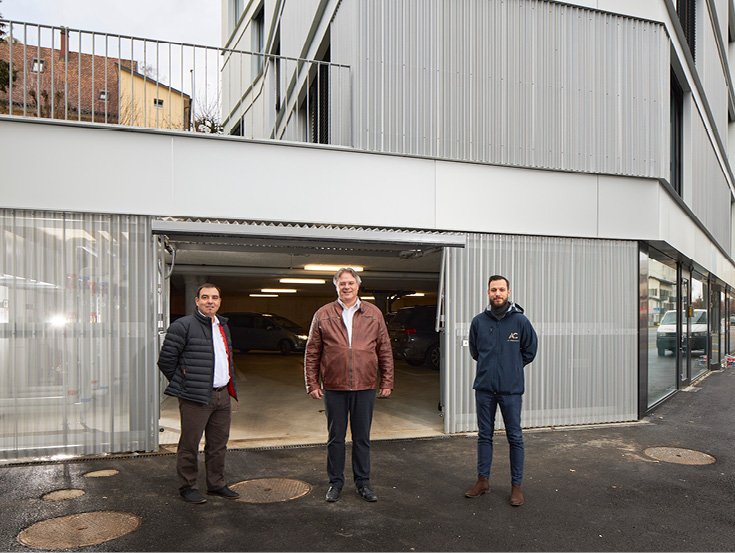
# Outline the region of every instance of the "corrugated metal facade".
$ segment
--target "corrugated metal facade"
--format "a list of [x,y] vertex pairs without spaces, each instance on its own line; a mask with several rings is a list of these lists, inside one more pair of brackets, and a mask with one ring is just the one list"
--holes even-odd
[[502,274],[510,280],[511,298],[523,307],[539,336],[539,350],[536,360],[526,368],[526,392],[524,396],[523,426],[534,427],[628,421],[637,420],[637,359],[638,247],[636,242],[558,238],[470,234],[465,249],[446,249],[444,292],[445,311],[443,392],[445,411],[445,432],[452,433],[477,430],[473,386],[475,366],[466,343],[472,318],[487,306],[487,278],[493,274]]
[[14,210],[0,210],[0,267],[0,459],[152,450],[157,446],[158,390],[155,272],[158,268],[152,243],[149,217]]
[[692,167],[691,208],[694,213],[704,224],[720,245],[730,251],[730,221],[732,196],[721,166],[718,160],[713,146],[708,136],[699,113],[695,109],[691,119],[692,144],[693,154],[691,158]]
[[415,2],[407,0],[349,0],[341,4],[331,26],[332,61],[354,67],[354,146],[361,149],[528,167],[667,178],[669,173],[669,134],[669,90],[663,84],[669,80],[669,40],[662,25],[548,1],[516,0],[477,2]]

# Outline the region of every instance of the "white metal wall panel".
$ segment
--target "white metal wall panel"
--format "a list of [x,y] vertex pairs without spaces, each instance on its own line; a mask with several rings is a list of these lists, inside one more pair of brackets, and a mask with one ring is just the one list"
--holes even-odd
[[731,193],[721,166],[718,160],[699,113],[695,110],[691,119],[692,153],[691,157],[692,169],[691,182],[684,184],[691,187],[691,208],[695,215],[700,219],[722,247],[730,252],[730,241]]
[[523,423],[525,427],[537,427],[629,421],[637,419],[637,339],[638,247],[636,242],[601,240],[469,234],[466,249],[446,249],[444,305],[445,330],[443,346],[445,367],[443,378],[446,433],[477,430],[473,384],[476,366],[466,345],[471,319],[487,306],[487,278],[493,274],[502,274],[510,280],[511,298],[523,307],[539,336],[539,348],[536,360],[526,368],[526,392],[524,396]]
[[354,41],[352,60],[340,59],[354,68],[356,148],[531,167],[658,177],[669,176],[668,140],[660,139],[669,135],[669,91],[660,84],[669,80],[669,42],[662,25],[558,3],[534,0],[516,0],[473,2],[415,2],[407,0],[348,0],[339,9],[357,9],[356,23],[337,17],[332,26],[333,44]]

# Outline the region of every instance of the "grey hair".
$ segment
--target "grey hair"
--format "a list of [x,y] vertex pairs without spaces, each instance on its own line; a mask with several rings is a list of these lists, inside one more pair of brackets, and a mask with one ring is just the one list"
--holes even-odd
[[333,282],[336,287],[341,276],[345,273],[350,273],[355,279],[358,285],[361,285],[361,278],[354,269],[347,267],[343,267],[337,271],[333,278]]

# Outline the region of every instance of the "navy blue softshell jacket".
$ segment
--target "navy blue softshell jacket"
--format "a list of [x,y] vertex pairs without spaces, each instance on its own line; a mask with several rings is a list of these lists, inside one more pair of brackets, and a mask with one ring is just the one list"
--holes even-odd
[[524,374],[523,367],[534,360],[537,352],[538,341],[536,333],[530,322],[523,313],[523,309],[516,304],[512,304],[510,309],[500,321],[487,309],[472,320],[469,336],[469,345],[471,354],[478,364],[473,389],[505,394],[523,394],[525,390]]

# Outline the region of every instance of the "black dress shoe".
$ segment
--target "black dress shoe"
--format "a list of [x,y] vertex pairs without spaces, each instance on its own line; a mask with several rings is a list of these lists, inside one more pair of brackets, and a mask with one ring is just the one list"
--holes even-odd
[[194,504],[201,504],[207,501],[200,493],[197,489],[193,488],[187,488],[180,491],[180,495],[186,502]]
[[357,492],[365,501],[372,502],[378,501],[378,497],[372,489],[369,484],[357,488]]
[[330,486],[328,490],[325,498],[327,502],[335,502],[339,500],[341,493],[341,488],[333,487],[335,486]]
[[213,495],[221,497],[226,499],[235,500],[239,498],[240,494],[230,489],[226,486],[221,487],[221,488],[213,490],[208,490],[207,493],[209,495]]

